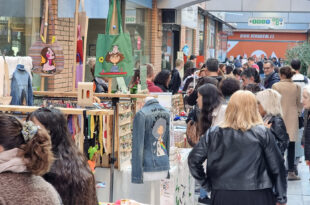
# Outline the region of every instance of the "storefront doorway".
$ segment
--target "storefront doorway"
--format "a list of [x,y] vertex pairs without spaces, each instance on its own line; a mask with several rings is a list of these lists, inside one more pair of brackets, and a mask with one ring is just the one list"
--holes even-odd
[[162,59],[161,68],[164,69],[172,70],[173,69],[175,65],[174,64],[177,57],[177,53],[180,49],[180,27],[179,25],[171,24],[164,24],[163,27],[162,55]]

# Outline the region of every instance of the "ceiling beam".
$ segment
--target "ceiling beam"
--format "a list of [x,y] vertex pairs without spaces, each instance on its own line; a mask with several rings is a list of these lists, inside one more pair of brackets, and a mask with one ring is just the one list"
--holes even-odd
[[[206,0],[161,0],[157,0],[157,8],[162,9],[180,9],[188,7],[199,3],[206,2]],[[207,0],[208,1],[210,0]]]
[[206,2],[206,4],[208,11],[233,11],[240,12],[238,11],[253,12],[309,12],[310,10],[310,1],[308,0],[271,0],[273,1],[267,0],[261,0],[257,1],[249,0],[211,0]]

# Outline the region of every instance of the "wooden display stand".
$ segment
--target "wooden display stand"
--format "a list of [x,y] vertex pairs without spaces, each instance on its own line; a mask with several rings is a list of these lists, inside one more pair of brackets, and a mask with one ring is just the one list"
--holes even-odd
[[[120,137],[122,134],[120,131],[121,126],[129,123],[125,121],[125,122],[121,120],[119,116],[126,113],[131,113],[133,119],[135,113],[135,109],[129,108],[124,110],[122,107],[122,102],[118,102],[116,103],[115,126],[115,143],[114,147],[116,160],[115,163],[115,167],[120,170],[122,168],[121,164],[120,155]],[[100,98],[117,99],[125,99],[129,101],[125,102],[132,104],[132,99],[137,99],[141,101],[147,97],[153,97],[157,98],[157,95],[143,94],[124,94],[102,93],[93,93],[93,96]],[[34,91],[34,96],[38,96],[51,97],[58,97],[60,98],[65,97],[69,97],[78,98],[78,92],[64,92],[42,91]],[[112,152],[112,142],[111,140],[107,142],[107,153],[109,154],[104,154],[102,158],[102,163],[98,166],[106,167],[110,167],[109,160],[110,160],[110,156]],[[108,115],[107,121],[106,125],[110,128],[109,131],[109,136],[113,136],[113,119],[114,115]],[[114,113],[114,110],[108,110],[112,113]],[[82,85],[86,85],[83,82]],[[134,103],[134,107],[136,106]],[[132,132],[128,133],[129,134]]]
[[[76,0],[75,7],[75,20],[74,29],[75,27],[74,36],[74,44],[73,57],[74,61],[73,66],[73,76],[72,80],[73,84],[72,87],[72,91],[74,91],[76,90],[75,86],[76,76],[76,65],[77,43],[77,31],[78,25],[81,25],[81,36],[84,37],[83,42],[84,43],[83,46],[83,73],[82,82],[84,82],[85,78],[86,57],[87,38],[88,30],[88,20],[89,20],[86,14],[85,9],[84,0]],[[82,11],[83,12],[79,12],[79,6],[81,3]]]
[[[41,107],[31,106],[24,106],[4,105],[0,105],[0,111],[3,112],[15,112],[22,113],[24,114],[33,112]],[[63,114],[68,115],[80,115],[82,116],[81,125],[81,131],[85,130],[84,129],[84,125],[83,114],[85,110],[86,109],[72,108],[56,108],[59,109]],[[113,111],[109,110],[100,110],[96,109],[98,110],[86,110],[86,114],[88,115],[99,116],[107,116],[111,117],[113,115]],[[82,134],[79,140],[79,149],[83,154],[84,150],[83,147],[84,141],[84,137]],[[110,139],[112,138],[110,130],[110,127],[107,127],[107,130],[108,134],[107,138]]]

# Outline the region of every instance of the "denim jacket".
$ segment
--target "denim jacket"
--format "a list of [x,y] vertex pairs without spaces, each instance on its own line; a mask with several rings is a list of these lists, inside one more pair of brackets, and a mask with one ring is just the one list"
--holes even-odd
[[143,172],[150,172],[165,171],[170,169],[169,160],[170,134],[170,116],[169,111],[160,105],[156,99],[152,99],[147,102],[143,107],[135,116],[133,124],[132,161],[132,183],[143,183]]
[[29,73],[25,70],[24,65],[18,64],[15,71],[14,70],[13,76],[11,82],[11,94],[12,98],[11,105],[22,105],[23,101],[24,98],[28,106],[33,106],[33,95],[32,84],[31,79]]

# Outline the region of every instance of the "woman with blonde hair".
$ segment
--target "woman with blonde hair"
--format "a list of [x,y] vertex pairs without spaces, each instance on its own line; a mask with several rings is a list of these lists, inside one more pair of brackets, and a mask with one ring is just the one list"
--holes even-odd
[[[284,160],[276,144],[274,137],[270,131],[264,126],[263,121],[258,111],[256,96],[249,91],[238,91],[232,95],[226,110],[224,122],[219,126],[211,127],[192,150],[188,158],[189,169],[194,178],[206,189],[211,190],[211,195],[212,205],[228,205],[232,204],[239,205],[274,205],[287,204],[286,191],[287,187],[285,173]],[[207,170],[205,174],[202,163],[207,159]]]
[[302,109],[301,100],[301,90],[300,86],[295,84],[292,80],[292,77],[296,72],[290,67],[288,66],[280,68],[280,82],[274,84],[271,88],[277,91],[281,94],[281,104],[283,112],[283,118],[290,140],[288,148],[287,156],[288,168],[288,180],[300,180],[300,177],[297,176],[295,172],[295,143],[298,137],[299,124],[298,123],[298,116]]
[[270,128],[272,133],[274,134],[276,141],[277,144],[283,156],[288,146],[289,142],[289,138],[283,118],[281,103],[281,96],[277,91],[270,89],[266,89],[266,90],[258,92],[256,95],[256,99],[257,97],[259,111],[261,115],[266,126]]

